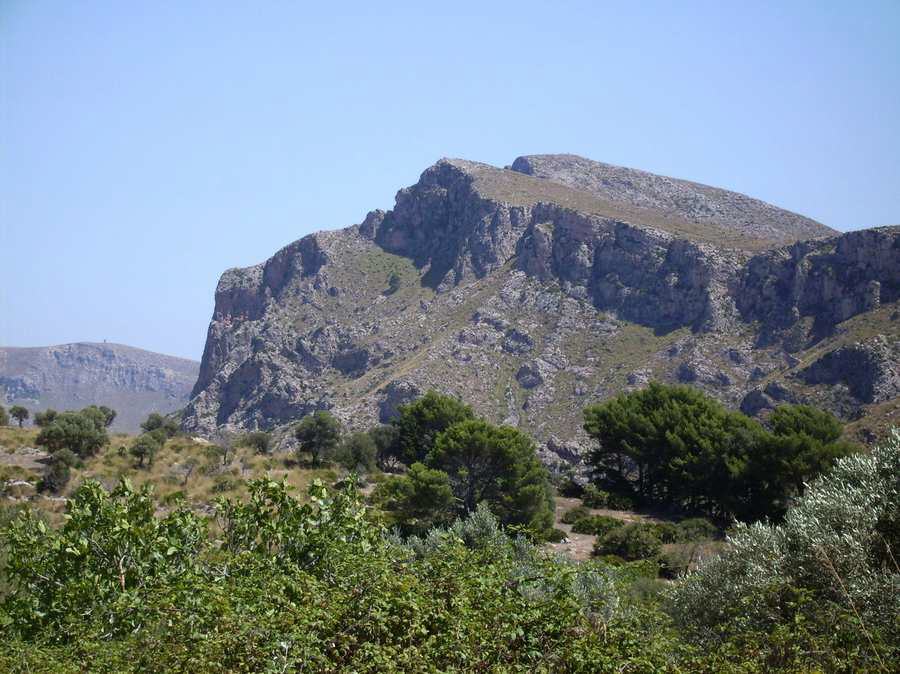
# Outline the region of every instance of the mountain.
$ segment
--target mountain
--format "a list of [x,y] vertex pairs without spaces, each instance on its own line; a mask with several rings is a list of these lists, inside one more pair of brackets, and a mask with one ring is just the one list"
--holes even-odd
[[329,409],[353,428],[389,419],[399,404],[430,388],[458,395],[492,420],[520,426],[539,440],[546,461],[576,461],[586,439],[580,427],[582,407],[653,379],[693,383],[730,405],[760,415],[782,400],[816,402],[850,420],[894,414],[900,389],[897,367],[900,284],[900,227],[838,233],[810,219],[733,192],[566,155],[519,156],[507,170],[466,160],[444,159],[425,170],[416,184],[399,191],[392,211],[371,211],[360,225],[305,236],[257,266],[226,271],[219,282],[200,372],[183,420],[188,431],[211,434],[216,428],[278,428],[316,409]]
[[22,404],[32,412],[49,408],[60,410],[77,409],[93,404],[109,406],[118,412],[111,429],[133,433],[150,412],[168,413],[183,407],[197,378],[199,364],[194,361],[155,353],[123,345],[103,343],[74,343],[55,346],[24,348],[0,347],[0,394],[4,395],[6,404]]

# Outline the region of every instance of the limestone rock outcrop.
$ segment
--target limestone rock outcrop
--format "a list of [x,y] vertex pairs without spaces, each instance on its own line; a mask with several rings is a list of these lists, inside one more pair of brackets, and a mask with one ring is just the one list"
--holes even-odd
[[[862,390],[846,376],[850,355],[835,356],[801,377],[805,354],[848,348],[869,316],[877,316],[889,344],[900,331],[900,324],[886,318],[900,298],[900,228],[882,228],[839,235],[817,222],[736,193],[563,155],[519,157],[508,170],[463,160],[442,160],[425,170],[417,184],[399,191],[391,211],[370,211],[359,225],[305,236],[257,266],[227,271],[220,279],[199,377],[184,415],[184,428],[198,435],[219,429],[280,428],[317,409],[329,409],[353,429],[390,420],[399,405],[432,388],[461,398],[491,420],[518,425],[540,441],[544,457],[573,460],[588,442],[580,424],[582,407],[652,380],[691,382],[730,405],[758,413],[789,398],[800,400],[812,381],[841,380],[841,386]],[[882,359],[871,366],[872,391],[857,399],[848,393],[834,409],[851,416],[884,396],[893,397],[893,376]]]

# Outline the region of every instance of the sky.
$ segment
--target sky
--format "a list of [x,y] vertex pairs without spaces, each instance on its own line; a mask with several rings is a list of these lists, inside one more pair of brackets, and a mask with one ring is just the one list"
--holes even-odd
[[0,347],[107,340],[198,360],[201,356],[218,276],[227,268],[257,264],[303,234],[360,223],[369,209],[391,207],[395,193],[441,157],[461,157],[504,166],[523,154],[566,152],[736,190],[817,219],[840,230],[900,223],[900,2],[556,2],[223,2],[45,2],[41,0],[0,0]]

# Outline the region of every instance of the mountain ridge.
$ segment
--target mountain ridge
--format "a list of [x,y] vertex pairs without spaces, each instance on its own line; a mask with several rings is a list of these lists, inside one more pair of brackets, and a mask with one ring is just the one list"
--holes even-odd
[[552,155],[520,155],[511,166],[512,170],[549,180],[600,196],[607,195],[637,207],[676,211],[694,221],[724,224],[748,233],[760,221],[774,220],[781,232],[769,231],[782,243],[839,235],[840,232],[804,216],[741,193],[692,181],[664,176],[637,169],[599,162],[572,154]]
[[150,412],[173,412],[185,405],[199,369],[199,362],[124,345],[104,342],[74,342],[43,347],[0,347],[0,389],[7,404],[22,404],[33,412],[51,407],[58,410],[75,409],[94,404],[111,406],[118,414],[113,426],[113,430],[134,432]]
[[[548,179],[460,159],[442,159],[424,171],[417,183],[398,192],[393,209],[371,211],[359,225],[307,235],[256,266],[225,271],[220,280],[198,380],[185,413],[185,429],[209,434],[219,427],[278,428],[315,409],[330,409],[353,428],[387,419],[399,403],[431,387],[461,396],[491,419],[524,427],[554,456],[575,460],[583,444],[578,409],[650,379],[691,382],[735,408],[763,382],[784,385],[803,352],[840,337],[843,322],[897,301],[900,284],[900,229],[886,228],[839,234],[813,221],[742,195],[734,215],[726,208],[736,193],[727,192],[716,222],[693,222],[682,215],[617,204]],[[849,418],[869,403],[851,397],[828,404]],[[798,379],[796,397],[825,395]],[[896,324],[883,322],[889,343],[896,341]],[[893,382],[892,375],[876,364],[878,382]],[[759,222],[746,224],[747,212],[761,213]],[[797,241],[797,228],[818,235]],[[397,275],[400,290],[389,290],[390,275]],[[584,171],[580,158],[567,175]]]

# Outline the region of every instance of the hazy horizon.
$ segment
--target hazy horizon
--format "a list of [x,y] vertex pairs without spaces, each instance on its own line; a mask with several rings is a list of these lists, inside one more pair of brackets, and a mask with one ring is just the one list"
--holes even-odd
[[13,1],[0,7],[0,54],[3,63],[0,213],[0,346],[46,346],[71,342],[113,342],[199,361],[219,276],[226,268],[258,264],[283,246],[311,232],[356,224],[373,208],[391,208],[395,193],[443,155],[504,166],[522,154],[569,153],[746,193],[843,231],[900,222],[900,3],[877,2],[841,7],[799,2],[724,9],[715,3],[616,5],[571,2],[563,8],[536,3],[458,4],[436,10],[414,3],[344,5],[342,11],[279,4],[239,7],[215,3],[173,7],[95,2],[74,5]]

